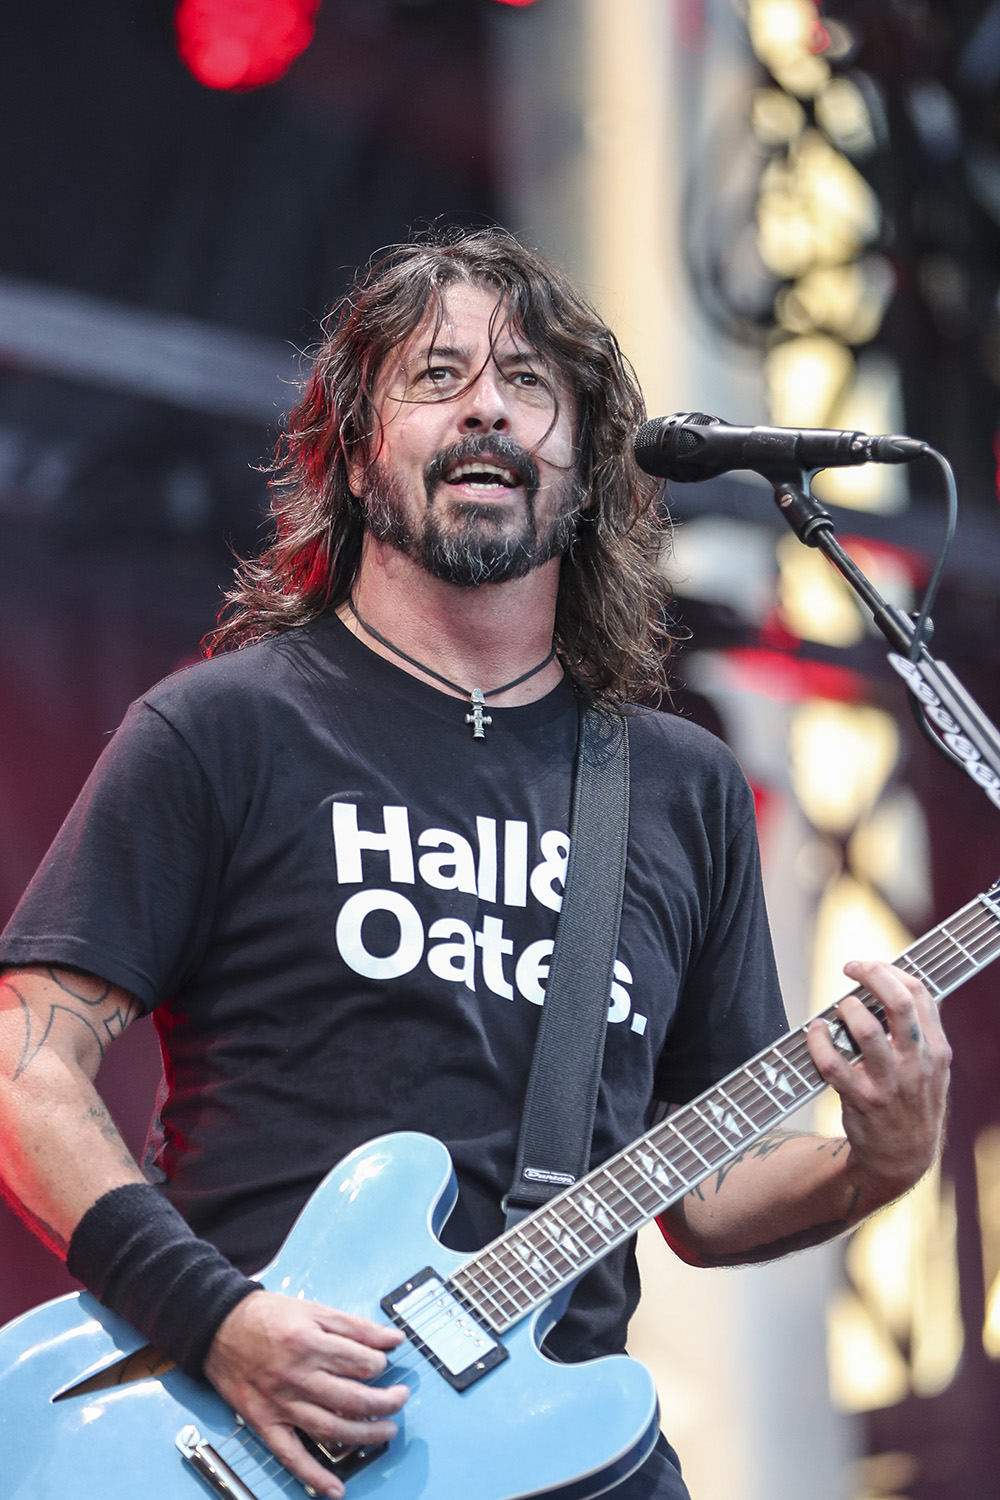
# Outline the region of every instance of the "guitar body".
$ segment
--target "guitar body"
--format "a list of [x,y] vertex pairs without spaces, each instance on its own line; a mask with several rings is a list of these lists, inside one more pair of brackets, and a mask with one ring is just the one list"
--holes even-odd
[[[0,1492],[9,1500],[203,1500],[211,1491],[174,1444],[179,1431],[191,1424],[225,1459],[256,1500],[306,1495],[250,1433],[234,1433],[234,1415],[210,1387],[175,1370],[52,1399],[142,1348],[141,1336],[85,1293],[61,1298],[26,1314],[0,1332]],[[385,1451],[346,1480],[350,1500],[498,1500],[550,1491],[575,1500],[598,1494],[639,1466],[657,1439],[657,1402],[651,1378],[640,1364],[621,1355],[572,1366],[556,1364],[537,1348],[556,1315],[550,1303],[502,1336],[508,1358],[460,1392],[409,1342],[396,1351],[383,1383],[406,1382],[413,1393],[399,1417],[399,1433]],[[386,1322],[379,1300],[429,1265],[445,1278],[469,1257],[445,1249],[436,1236],[455,1200],[455,1181],[447,1151],[430,1137],[407,1133],[387,1136],[366,1144],[333,1169],[308,1202],[277,1257],[259,1278],[266,1289],[316,1301]]]

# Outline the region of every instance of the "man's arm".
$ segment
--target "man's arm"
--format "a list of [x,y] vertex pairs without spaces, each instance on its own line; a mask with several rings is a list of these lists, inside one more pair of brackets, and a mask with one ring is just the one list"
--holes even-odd
[[940,1148],[945,1112],[950,1052],[936,1008],[919,982],[887,964],[852,962],[844,970],[884,1004],[888,1032],[855,996],[842,1000],[839,1012],[860,1049],[860,1059],[851,1065],[834,1047],[825,1024],[817,1020],[808,1030],[808,1046],[816,1069],[841,1095],[845,1138],[832,1139],[778,1129],[770,1131],[660,1217],[661,1227],[675,1251],[688,1262],[707,1266],[760,1262],[833,1238],[909,1190],[932,1164]]
[[[15,1208],[52,1248],[65,1256],[80,1219],[112,1189],[146,1182],[93,1085],[99,1064],[109,1045],[143,1009],[134,996],[95,977],[60,968],[39,966],[8,970],[0,980],[0,1180]],[[398,1331],[352,1315],[264,1291],[256,1291],[237,1304],[219,1326],[205,1362],[205,1374],[294,1474],[320,1493],[340,1498],[345,1487],[307,1453],[295,1431],[298,1427],[323,1443],[353,1445],[386,1441],[397,1430],[388,1417],[400,1408],[410,1392],[404,1385],[381,1389],[365,1384],[385,1371],[387,1352],[402,1340]]]

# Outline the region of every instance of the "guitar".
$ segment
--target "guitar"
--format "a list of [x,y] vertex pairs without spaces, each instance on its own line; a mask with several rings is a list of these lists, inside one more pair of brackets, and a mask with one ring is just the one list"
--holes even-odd
[[[821,1091],[824,1085],[809,1059],[804,1026],[788,1034],[471,1257],[444,1248],[437,1236],[457,1196],[450,1158],[440,1142],[412,1132],[388,1135],[357,1149],[332,1170],[309,1200],[275,1260],[258,1277],[266,1288],[397,1323],[409,1337],[391,1356],[384,1383],[406,1382],[412,1390],[390,1444],[343,1453],[317,1451],[348,1483],[350,1500],[455,1500],[473,1490],[478,1500],[505,1500],[551,1490],[567,1500],[588,1500],[639,1467],[656,1441],[658,1409],[652,1379],[641,1365],[621,1354],[578,1365],[556,1365],[538,1349],[578,1278],[609,1251]],[[45,1304],[0,1330],[0,1487],[7,1500],[73,1500],[82,1494],[108,1500],[197,1500],[208,1491],[223,1500],[302,1500],[306,1492],[211,1388],[172,1367],[127,1324],[83,1292]],[[897,964],[920,978],[938,1001],[1000,955],[1000,882],[909,948]],[[823,1013],[838,1048],[853,1058],[857,1051],[832,1007]],[[878,1016],[883,1008],[861,986],[853,992]]]

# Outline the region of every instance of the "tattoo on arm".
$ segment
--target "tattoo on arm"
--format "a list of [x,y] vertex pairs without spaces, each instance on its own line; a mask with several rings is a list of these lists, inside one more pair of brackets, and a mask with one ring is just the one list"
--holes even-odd
[[735,1167],[749,1160],[764,1160],[792,1141],[803,1139],[815,1139],[817,1152],[825,1152],[836,1158],[847,1146],[846,1140],[839,1138],[816,1138],[812,1132],[792,1131],[777,1127],[768,1131],[724,1164],[711,1178],[704,1181],[691,1191],[705,1202],[707,1196],[706,1189],[717,1194],[721,1190],[726,1179]]
[[[711,1258],[711,1264],[718,1267],[752,1264],[774,1259],[822,1244],[843,1234],[853,1227],[853,1219],[861,1194],[861,1187],[855,1187],[844,1217],[807,1227],[788,1235],[732,1253],[714,1253]],[[671,1213],[686,1224],[687,1220],[684,1202],[682,1198],[671,1208]]]
[[130,1022],[143,1012],[143,1007],[135,996],[95,977],[49,966],[47,970],[48,977],[65,999],[50,1001],[46,1014],[33,1011],[24,992],[12,976],[7,976],[7,986],[20,1002],[24,1020],[24,1045],[12,1076],[15,1081],[25,1073],[44,1046],[57,1019],[64,1014],[87,1029],[96,1043],[99,1057],[103,1058],[112,1041],[124,1031]]
[[[732,1253],[713,1254],[712,1263],[719,1266],[746,1264],[769,1260],[826,1242],[851,1228],[862,1190],[856,1187],[843,1217],[803,1228],[791,1234]],[[731,1171],[743,1161],[766,1159],[791,1141],[806,1139],[815,1141],[816,1151],[835,1158],[848,1148],[848,1142],[842,1138],[818,1138],[812,1132],[790,1131],[777,1127],[767,1132],[725,1164],[717,1173],[697,1186],[686,1196],[706,1202],[710,1193],[718,1194]],[[673,1205],[670,1212],[686,1225],[688,1221],[683,1197]]]

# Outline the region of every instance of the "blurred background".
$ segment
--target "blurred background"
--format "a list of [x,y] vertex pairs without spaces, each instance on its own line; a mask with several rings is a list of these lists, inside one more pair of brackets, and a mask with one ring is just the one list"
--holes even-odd
[[[265,463],[325,309],[370,252],[427,222],[506,223],[565,265],[615,328],[640,374],[651,415],[703,409],[735,421],[905,431],[943,450],[959,475],[961,523],[935,615],[935,651],[1000,719],[1000,2],[989,0],[567,0],[51,0],[44,6],[5,6],[0,29],[0,917],[5,919],[124,707],[154,680],[193,657],[214,620],[233,548],[252,549],[262,537]],[[996,1500],[1000,1469],[1000,977],[987,971],[946,1003],[956,1070],[948,1145],[938,1171],[844,1244],[753,1271],[694,1272],[674,1262],[653,1229],[642,1237],[645,1292],[632,1343],[656,1374],[668,1432],[698,1500]],[[669,569],[689,641],[677,664],[677,705],[731,742],[755,788],[770,910],[790,1014],[796,1023],[844,990],[838,968],[851,955],[891,956],[1000,876],[999,812],[918,736],[881,644],[828,564],[784,529],[765,483],[740,477],[672,488],[667,502],[679,524]],[[845,544],[891,602],[913,608],[943,535],[940,476],[923,464],[830,472],[817,482]],[[60,1265],[0,1206],[0,1322],[71,1286]],[[115,1049],[102,1080],[130,1142],[141,1145],[159,1068],[154,1038],[142,1022]],[[836,1110],[824,1101],[809,1124],[836,1131]]]

